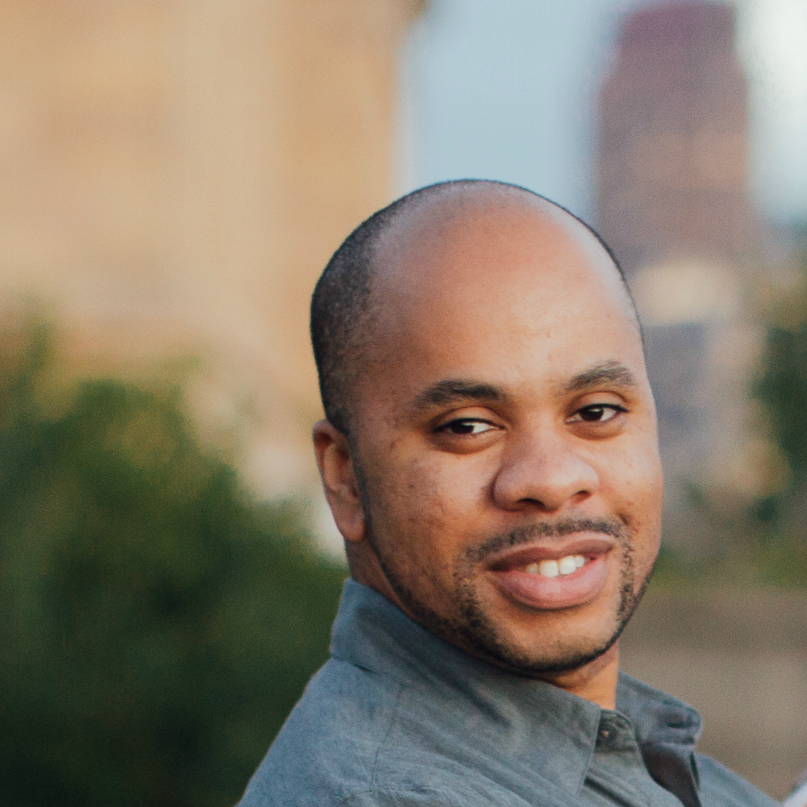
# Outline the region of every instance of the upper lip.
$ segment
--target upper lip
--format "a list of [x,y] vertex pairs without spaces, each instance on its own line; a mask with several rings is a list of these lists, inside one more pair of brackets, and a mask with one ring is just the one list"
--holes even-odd
[[591,532],[574,534],[557,539],[535,541],[525,545],[508,548],[492,555],[485,564],[490,571],[507,571],[545,560],[557,560],[572,555],[594,556],[606,554],[617,545],[616,539],[604,534]]

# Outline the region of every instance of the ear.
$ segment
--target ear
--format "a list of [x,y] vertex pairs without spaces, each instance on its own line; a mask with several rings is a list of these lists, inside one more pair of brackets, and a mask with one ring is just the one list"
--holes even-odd
[[352,543],[359,543],[364,540],[366,533],[366,524],[348,439],[327,420],[321,420],[313,426],[313,440],[318,465],[326,497],[336,524],[340,532],[346,540]]

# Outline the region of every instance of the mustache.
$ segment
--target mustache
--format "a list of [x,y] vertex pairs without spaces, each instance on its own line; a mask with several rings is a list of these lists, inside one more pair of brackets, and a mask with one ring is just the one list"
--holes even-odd
[[519,546],[543,539],[561,538],[581,532],[599,533],[612,537],[624,548],[630,547],[629,533],[624,523],[616,519],[565,519],[555,522],[540,522],[515,529],[507,533],[491,537],[475,547],[469,547],[465,554],[465,562],[474,565],[507,548]]

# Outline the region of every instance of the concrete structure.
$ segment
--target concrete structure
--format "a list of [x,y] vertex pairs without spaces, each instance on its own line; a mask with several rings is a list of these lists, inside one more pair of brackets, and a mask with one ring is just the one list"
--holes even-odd
[[0,299],[9,302],[23,296],[43,301],[58,330],[63,357],[81,372],[152,373],[156,363],[172,372],[190,356],[200,361],[188,384],[201,425],[211,430],[243,430],[245,470],[262,493],[281,493],[306,487],[314,477],[308,428],[320,409],[307,331],[307,306],[312,287],[327,258],[350,229],[393,196],[399,44],[407,24],[418,11],[418,0],[169,0],[75,0],[54,4],[21,0],[0,0],[0,177],[4,191],[0,205]]
[[[668,516],[674,517],[687,509],[687,491],[693,481],[718,493],[723,502],[757,494],[765,485],[769,447],[764,440],[752,439],[745,399],[758,336],[747,302],[754,258],[760,242],[759,228],[749,202],[746,82],[734,51],[735,11],[731,6],[694,0],[659,4],[632,12],[624,21],[613,68],[601,91],[597,186],[597,226],[625,268],[645,324],[650,374],[659,406],[660,435],[668,485]],[[686,524],[669,534],[687,534],[693,544],[714,546],[715,529],[699,520],[685,519]]]

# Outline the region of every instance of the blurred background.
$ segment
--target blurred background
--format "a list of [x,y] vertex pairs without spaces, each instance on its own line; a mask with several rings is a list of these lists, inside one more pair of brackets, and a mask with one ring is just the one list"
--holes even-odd
[[566,0],[230,0],[0,0],[0,643],[0,805],[229,805],[235,801],[312,672],[322,663],[345,569],[338,539],[318,487],[308,432],[320,409],[307,333],[307,301],[323,265],[348,232],[373,211],[414,187],[444,179],[482,177],[515,182],[551,197],[599,228],[624,266],[643,319],[667,480],[664,544],[654,584],[624,639],[624,668],[696,705],[707,721],[702,748],[781,798],[807,763],[807,5],[800,0]]

